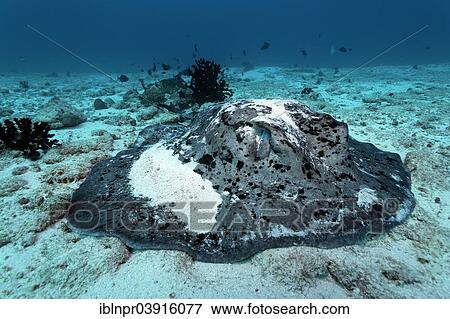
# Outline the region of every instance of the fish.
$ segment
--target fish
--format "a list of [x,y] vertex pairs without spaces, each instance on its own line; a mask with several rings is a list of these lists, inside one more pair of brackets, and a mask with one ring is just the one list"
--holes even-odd
[[147,72],[149,76],[152,76],[153,72],[152,73],[152,69],[148,69]]
[[198,46],[195,42],[194,47],[194,52],[198,52],[196,53],[200,52],[198,50]]
[[305,57],[309,56],[308,55],[308,52],[305,50],[301,50],[302,55]]
[[352,48],[348,48],[343,47],[339,48],[339,51],[342,53],[347,53],[352,51]]
[[242,52],[244,56],[247,56],[247,53],[245,49],[242,51]]
[[171,66],[168,64],[162,63],[161,65],[164,71],[167,71],[171,69]]
[[266,50],[270,48],[271,44],[267,42],[264,42],[261,47],[260,49],[261,51]]
[[254,69],[256,67],[250,62],[246,61],[245,60],[242,64],[243,71],[246,72]]
[[153,63],[153,72],[156,72],[157,70],[157,68],[156,63]]
[[129,80],[128,76],[127,76],[123,74],[119,76],[118,79],[120,82],[125,83],[123,82],[128,82]]
[[231,53],[230,55],[230,59],[232,62],[233,59],[233,55]]

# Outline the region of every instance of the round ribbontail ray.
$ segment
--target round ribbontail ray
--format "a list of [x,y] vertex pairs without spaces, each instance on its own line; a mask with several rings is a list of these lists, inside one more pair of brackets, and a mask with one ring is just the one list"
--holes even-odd
[[68,215],[69,226],[74,230],[89,235],[118,237],[129,247],[137,249],[170,249],[184,251],[197,260],[208,262],[238,262],[266,249],[302,245],[329,248],[355,244],[369,234],[382,234],[407,219],[415,205],[409,174],[405,169],[399,155],[382,151],[371,144],[359,142],[349,136],[347,125],[326,114],[316,112],[301,103],[285,100],[243,100],[232,103],[215,104],[198,113],[188,126],[177,124],[151,126],[143,130],[132,148],[94,166],[84,183],[74,193]]

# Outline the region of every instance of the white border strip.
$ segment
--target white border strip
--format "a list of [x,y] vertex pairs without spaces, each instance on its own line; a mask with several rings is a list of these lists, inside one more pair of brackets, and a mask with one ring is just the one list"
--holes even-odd
[[[450,300],[316,300],[177,300],[173,299],[165,300],[116,300],[0,300],[0,318],[40,318],[53,319],[87,318],[91,319],[98,318],[232,318],[340,318],[368,319],[373,318],[406,318],[411,319],[418,318],[422,319],[431,318],[448,318]],[[212,307],[221,307],[229,306],[242,307],[244,314],[231,314],[225,315],[213,314]],[[122,314],[107,314],[107,309],[111,309],[112,304],[116,306],[122,306]],[[340,309],[341,314],[320,314],[315,312],[324,309]],[[289,309],[287,314],[274,313],[276,308],[283,313],[282,309]],[[190,304],[201,304],[201,308],[197,306],[190,307]],[[148,309],[141,314],[137,314],[142,309]],[[289,311],[296,310],[296,314],[289,314]],[[102,307],[104,314],[100,314]],[[150,308],[152,309],[152,313],[148,313]],[[131,308],[135,313],[131,315]],[[299,314],[298,309],[303,309]],[[190,308],[190,313],[186,312]]]

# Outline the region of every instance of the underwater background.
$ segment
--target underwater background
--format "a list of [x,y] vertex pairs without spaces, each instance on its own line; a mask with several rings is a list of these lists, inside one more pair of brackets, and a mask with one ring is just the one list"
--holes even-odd
[[[0,298],[450,298],[450,0],[368,0],[276,0],[243,1],[233,0],[65,0],[0,0]],[[97,196],[103,188],[85,188],[87,179],[124,151],[134,152],[144,141],[147,134],[175,124],[190,130],[194,115],[213,108],[215,101],[233,102],[263,98],[256,103],[286,107],[284,100],[298,101],[297,109],[328,114],[347,125],[350,137],[394,154],[404,176],[411,174],[410,188],[416,203],[411,215],[404,214],[395,229],[377,236],[368,236],[354,244],[328,249],[307,246],[267,249],[239,262],[213,264],[196,260],[186,253],[174,250],[134,249],[116,237],[95,237],[78,232],[69,222],[67,212],[74,194]],[[134,174],[136,185],[142,186],[144,195],[153,190],[141,176],[157,179],[164,174],[151,175],[144,160]],[[167,174],[184,172],[185,166],[173,166],[162,151],[160,163]],[[261,153],[267,155],[270,134],[261,134]],[[173,187],[186,187],[190,183],[175,183],[157,190],[163,193]],[[214,92],[193,97],[191,90],[205,88]],[[116,174],[128,183],[129,171],[120,169]],[[362,194],[369,201],[374,193],[367,191]],[[201,57],[215,62],[199,61]]]
[[[240,66],[241,62],[249,61],[255,65],[341,67],[362,64],[370,58],[428,24],[429,28],[392,52],[377,59],[377,64],[409,64],[434,63],[448,61],[450,52],[449,36],[450,32],[450,2],[443,0],[400,0],[392,1],[384,0],[370,1],[346,0],[340,1],[326,0],[314,1],[296,0],[262,1],[154,0],[113,1],[103,0],[89,1],[69,0],[65,1],[49,0],[3,0],[0,4],[0,71],[32,72],[37,71],[89,71],[87,67],[25,26],[30,25],[107,72],[131,71],[149,67],[153,62],[165,63],[176,66],[189,66],[193,60],[193,47],[197,43],[199,55],[213,59],[226,66]],[[353,48],[351,54],[330,54],[331,46]],[[271,44],[270,49],[261,53],[260,48],[265,41]],[[308,53],[306,57],[301,54],[302,49]]]

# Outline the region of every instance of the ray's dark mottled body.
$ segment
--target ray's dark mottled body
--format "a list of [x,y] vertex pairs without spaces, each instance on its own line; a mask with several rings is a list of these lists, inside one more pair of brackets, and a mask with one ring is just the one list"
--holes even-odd
[[[86,180],[74,194],[68,216],[70,227],[85,234],[117,236],[131,247],[139,249],[174,249],[184,251],[200,261],[213,262],[236,262],[247,258],[265,249],[298,245],[308,245],[328,248],[353,244],[369,233],[381,233],[405,221],[413,209],[415,202],[410,189],[410,177],[398,155],[381,151],[371,144],[358,142],[349,136],[347,125],[326,114],[318,113],[301,104],[292,101],[264,100],[250,100],[227,104],[218,104],[198,114],[189,127],[178,125],[161,125],[150,127],[143,131],[132,149],[124,151],[111,159],[96,165]],[[221,194],[222,201],[215,216],[216,222],[212,230],[205,233],[195,232],[168,207],[152,206],[151,200],[134,197],[129,181],[130,168],[149,147],[160,142],[183,162],[195,161],[196,165],[194,171],[212,183],[214,190]]]

